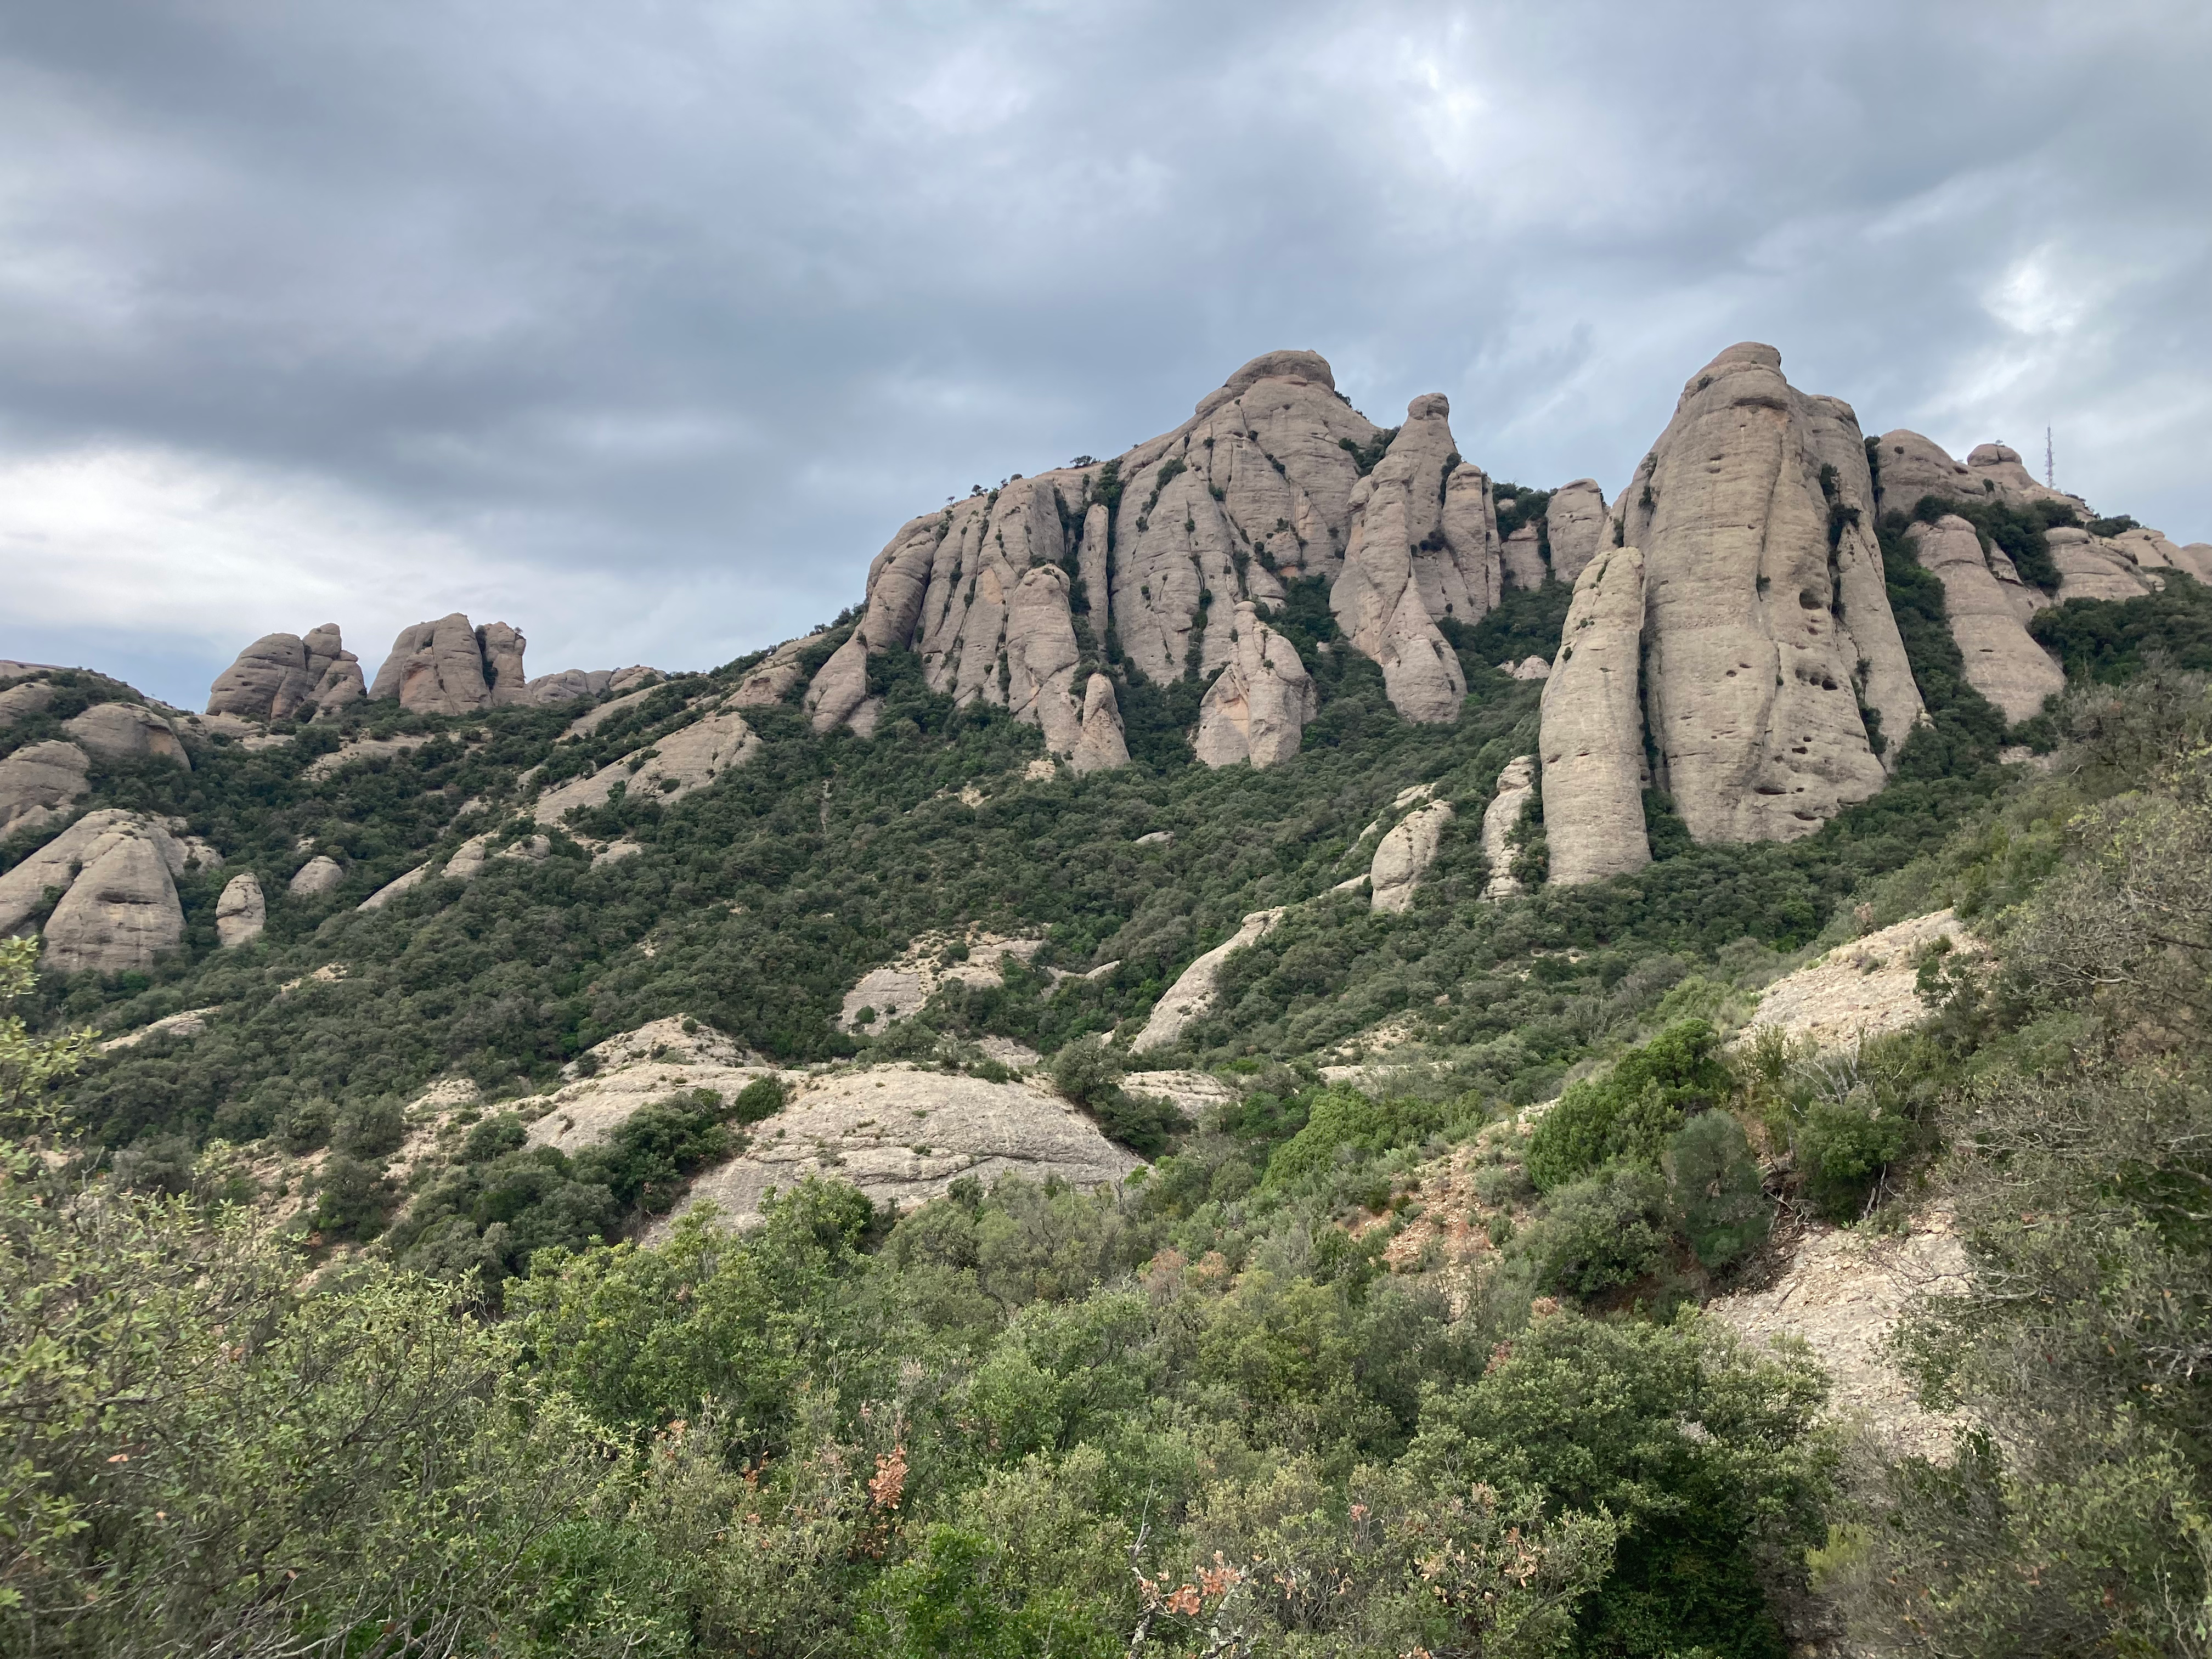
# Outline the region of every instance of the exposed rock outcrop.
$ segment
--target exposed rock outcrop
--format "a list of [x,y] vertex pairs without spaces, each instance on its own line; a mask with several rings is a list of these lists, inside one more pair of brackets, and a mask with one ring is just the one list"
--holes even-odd
[[1639,679],[1640,642],[1646,605],[1646,563],[1641,550],[1633,545],[1604,548],[1585,568],[1574,588],[1559,655],[1542,695],[1540,734],[1542,794],[1550,882],[1570,884],[1597,880],[1638,869],[1650,860],[1641,794],[1644,760]]
[[111,810],[91,813],[0,879],[0,931],[15,932],[34,913],[49,888],[66,889],[40,930],[46,939],[42,964],[55,972],[118,972],[143,969],[183,940],[184,921],[173,880],[188,862],[189,852],[159,823],[136,813]]
[[265,930],[266,902],[258,878],[252,871],[240,872],[227,884],[218,899],[216,919],[218,944],[221,948],[234,948],[249,943]]
[[[1671,793],[1693,837],[1705,842],[1796,838],[1875,791],[1923,710],[1892,616],[1872,525],[1873,495],[1863,439],[1848,405],[1790,388],[1773,347],[1744,343],[1727,349],[1686,386],[1672,422],[1622,493],[1615,513],[1620,540],[1643,549],[1645,564],[1645,705],[1662,787]],[[1863,708],[1879,716],[1885,751],[1877,757]]]
[[1115,1183],[1142,1166],[1142,1159],[1107,1140],[1090,1119],[1036,1081],[993,1082],[900,1064],[804,1078],[787,1077],[790,1097],[783,1109],[755,1127],[744,1152],[696,1181],[689,1199],[714,1204],[731,1224],[743,1228],[758,1220],[769,1189],[788,1190],[814,1175],[830,1175],[856,1186],[878,1205],[908,1209],[943,1194],[957,1179],[972,1179],[986,1188],[1004,1175],[1040,1182],[1056,1181],[1082,1191]]
[[617,670],[564,670],[527,682],[525,702],[537,707],[595,697],[611,692],[618,695],[642,686],[648,686],[665,678],[659,671],[641,665]]
[[0,761],[0,836],[21,829],[39,827],[65,815],[68,805],[88,793],[89,757],[76,744],[57,739],[27,745]]
[[1413,400],[1406,421],[1382,460],[1352,489],[1348,499],[1350,522],[1344,563],[1331,589],[1331,605],[1346,639],[1382,667],[1387,694],[1396,708],[1411,720],[1436,724],[1456,719],[1466,689],[1456,655],[1443,638],[1431,617],[1456,600],[1456,615],[1468,615],[1467,583],[1444,532],[1443,510],[1448,474],[1458,463],[1448,423],[1449,404],[1442,395],[1431,394]]
[[[915,1015],[942,985],[956,981],[980,989],[1001,986],[1009,962],[1028,962],[1042,945],[1040,939],[1012,939],[970,929],[964,933],[935,933],[917,937],[896,960],[870,970],[846,994],[837,1024],[842,1030],[880,1031],[887,1023]],[[965,953],[956,957],[951,952],[956,945]]]
[[532,810],[538,823],[556,824],[572,809],[604,805],[618,785],[643,797],[669,802],[710,783],[729,770],[744,765],[758,752],[759,740],[737,708],[726,707],[657,739],[636,752],[611,761],[594,773],[565,782],[540,797]]
[[2046,532],[2051,555],[2062,580],[2057,597],[2061,603],[2075,599],[2131,600],[2159,589],[2164,584],[2154,566],[2148,569],[2141,562],[2142,553],[2153,544],[2131,538],[2096,538],[2082,528],[2059,526]]
[[729,698],[730,705],[738,708],[780,704],[805,678],[799,656],[808,641],[804,636],[779,644],[765,659],[746,672]]
[[1501,544],[1501,559],[1506,585],[1518,590],[1533,590],[1540,586],[1550,574],[1544,562],[1541,546],[1542,532],[1537,525],[1529,522],[1516,528]]
[[1231,654],[1201,702],[1194,751],[1203,764],[1217,767],[1248,760],[1257,770],[1295,755],[1305,725],[1317,712],[1317,700],[1310,678],[1293,646],[1261,621],[1253,605],[1241,602],[1235,608],[1225,645]]
[[2020,581],[2008,560],[2004,561],[2005,582],[1993,568],[1972,524],[1949,514],[1933,525],[1914,523],[1906,532],[1921,564],[1943,581],[1950,629],[1960,648],[1967,681],[2015,723],[2039,713],[2045,697],[2064,689],[2064,672],[2026,630],[2023,617],[2035,608],[2027,595],[2042,596]]
[[1547,509],[1545,536],[1549,544],[1551,570],[1554,579],[1572,584],[1601,547],[1610,542],[1608,508],[1601,489],[1594,479],[1583,478],[1572,481],[1553,491]]
[[0,730],[8,729],[23,720],[44,712],[52,702],[58,693],[58,688],[47,679],[26,680],[0,691]]
[[292,897],[305,899],[318,897],[333,891],[343,884],[345,874],[343,869],[336,860],[325,854],[316,854],[295,872],[288,885],[288,891]]
[[475,629],[490,707],[521,706],[532,701],[524,661],[526,637],[502,621]]
[[[1113,631],[1128,672],[1156,684],[1219,673],[1239,655],[1240,607],[1281,604],[1292,577],[1326,578],[1359,649],[1376,654],[1396,706],[1417,720],[1453,719],[1463,692],[1457,660],[1433,625],[1444,615],[1474,622],[1496,605],[1503,579],[1489,479],[1455,454],[1443,397],[1418,398],[1395,437],[1379,431],[1338,396],[1328,362],[1311,352],[1282,351],[1255,358],[1199,404],[1191,421],[1116,458],[1011,482],[907,523],[872,564],[864,617],[812,678],[803,702],[817,732],[861,720],[869,654],[902,647],[919,653],[928,684],[958,701],[1008,702],[1018,718],[1044,726],[1054,753],[1068,755],[1081,720],[1073,689],[1104,665],[1087,654]],[[1347,580],[1345,560],[1357,531],[1361,555]],[[1068,691],[1051,691],[1065,666]]]
[[1091,674],[1085,688],[1081,727],[1070,762],[1078,775],[1124,767],[1129,761],[1125,732],[1111,679],[1102,672]]
[[158,758],[190,769],[190,762],[184,744],[168,722],[143,705],[107,702],[88,708],[64,723],[64,729],[82,748],[117,758]]
[[1511,872],[1514,850],[1509,838],[1535,790],[1533,756],[1522,756],[1509,762],[1498,776],[1495,795],[1485,811],[1481,836],[1482,853],[1491,872],[1483,896],[1494,901],[1512,896],[1522,891],[1522,884]]
[[1370,907],[1373,911],[1395,913],[1409,910],[1416,890],[1437,857],[1443,833],[1454,817],[1454,809],[1449,802],[1437,802],[1416,808],[1384,836],[1376,848],[1370,867]]
[[362,678],[355,654],[343,648],[341,631],[336,623],[325,623],[300,636],[281,632],[266,635],[249,645],[211,685],[207,708],[209,714],[228,714],[262,721],[291,719],[310,702],[319,710],[337,708],[361,697]]
[[563,700],[535,694],[523,665],[526,640],[504,622],[474,627],[465,615],[456,612],[439,620],[415,624],[401,631],[368,692],[373,699],[397,699],[404,708],[429,714],[467,714],[491,707]]
[[1772,1025],[1790,1037],[1808,1039],[1824,1050],[1846,1048],[1867,1039],[1912,1028],[1933,1012],[1917,992],[1920,953],[1942,941],[1955,951],[1971,943],[1952,910],[1948,908],[1866,934],[1838,946],[1765,988],[1747,1030]]
[[1257,942],[1274,928],[1286,911],[1284,906],[1247,915],[1232,937],[1193,960],[1155,1006],[1146,1024],[1131,1046],[1133,1053],[1142,1053],[1174,1043],[1189,1024],[1210,1010],[1216,993],[1218,970],[1233,952]]

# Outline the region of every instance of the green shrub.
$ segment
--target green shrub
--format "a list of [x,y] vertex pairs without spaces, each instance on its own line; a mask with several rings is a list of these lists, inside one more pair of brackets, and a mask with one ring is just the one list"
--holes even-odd
[[1701,1263],[1711,1269],[1726,1267],[1754,1249],[1766,1237],[1772,1216],[1742,1126],[1729,1111],[1711,1109],[1692,1116],[1668,1142],[1662,1161],[1686,1235]]
[[765,1076],[749,1082],[731,1102],[728,1115],[729,1120],[741,1125],[748,1125],[763,1121],[781,1110],[787,1098],[785,1085],[778,1076]]
[[1671,1259],[1674,1219],[1667,1182],[1655,1170],[1626,1165],[1552,1191],[1538,1219],[1515,1235],[1510,1250],[1533,1268],[1532,1285],[1538,1292],[1587,1298],[1635,1283],[1662,1271]]
[[1687,1115],[1720,1103],[1732,1087],[1728,1072],[1717,1056],[1718,1037],[1706,1020],[1688,1018],[1668,1026],[1658,1037],[1626,1054],[1604,1075],[1572,1085],[1535,1126],[1526,1159],[1530,1177],[1540,1192],[1563,1185],[1615,1162],[1628,1161],[1656,1169],[1663,1147]]
[[1889,1164],[1903,1155],[1911,1142],[1913,1125],[1899,1113],[1884,1111],[1873,1099],[1856,1091],[1844,1102],[1817,1101],[1809,1107],[1796,1137],[1796,1153],[1806,1178],[1808,1192],[1825,1216],[1836,1220],[1852,1219],[1862,1211],[1874,1186]]
[[397,1102],[383,1100],[358,1103],[338,1113],[331,1138],[333,1147],[340,1152],[365,1160],[380,1161],[398,1150],[405,1139],[406,1127],[404,1111]]
[[1415,1144],[1444,1127],[1449,1115],[1442,1105],[1404,1098],[1379,1103],[1347,1086],[1337,1085],[1321,1091],[1310,1103],[1304,1125],[1271,1155],[1264,1182],[1271,1188],[1299,1185],[1347,1163],[1355,1163],[1395,1147]]

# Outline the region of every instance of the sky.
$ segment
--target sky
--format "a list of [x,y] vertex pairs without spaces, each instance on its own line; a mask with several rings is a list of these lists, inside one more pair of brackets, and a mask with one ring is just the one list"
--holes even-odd
[[524,630],[531,673],[631,664],[704,669],[807,629],[860,599],[868,561],[902,521],[954,495],[1167,431],[1245,359],[1278,347],[1319,349],[1356,405],[1390,426],[1413,395],[1448,392],[1458,447],[1496,477],[1540,487],[1588,475],[1617,492],[1697,368],[1735,340],[1777,344],[1793,385],[1848,399],[1869,434],[1906,425],[1954,451],[2001,438],[2040,465],[2050,427],[2059,485],[2188,542],[2212,537],[2212,9],[2197,1],[1525,3],[707,3],[702,0],[22,0],[0,8],[0,657],[95,666],[185,708],[251,639],[337,621],[371,674],[402,626],[458,610]]

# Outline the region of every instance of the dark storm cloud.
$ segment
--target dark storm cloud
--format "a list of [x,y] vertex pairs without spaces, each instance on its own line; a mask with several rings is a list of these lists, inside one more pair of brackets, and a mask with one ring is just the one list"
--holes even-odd
[[1587,472],[1615,490],[1698,365],[1736,338],[1773,341],[1798,385],[1849,398],[1870,430],[1911,424],[1957,450],[2001,435],[2039,461],[2042,426],[2057,428],[2062,483],[2189,540],[2210,536],[2212,144],[2199,112],[2212,35],[2201,7],[1049,5],[125,4],[76,0],[0,16],[0,550],[17,572],[3,654],[95,661],[185,701],[246,637],[336,618],[371,665],[398,624],[456,607],[523,625],[536,671],[632,660],[702,666],[801,629],[856,599],[866,560],[901,520],[976,483],[1120,447],[1171,424],[1244,357],[1281,344],[1321,349],[1356,402],[1387,424],[1416,392],[1449,392],[1462,448],[1500,476],[1549,484]]

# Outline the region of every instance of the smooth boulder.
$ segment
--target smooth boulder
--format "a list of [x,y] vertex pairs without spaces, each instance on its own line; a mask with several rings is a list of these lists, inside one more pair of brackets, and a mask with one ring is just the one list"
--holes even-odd
[[76,876],[40,930],[46,940],[42,963],[53,972],[118,972],[143,969],[183,941],[184,920],[169,864],[150,836],[129,834],[112,836]]
[[95,753],[122,759],[155,758],[190,769],[190,761],[184,744],[168,722],[143,705],[106,702],[87,709],[64,723],[64,729],[79,745]]
[[234,876],[222,890],[217,902],[216,921],[218,944],[221,948],[235,948],[250,943],[264,932],[266,920],[266,901],[258,877],[250,870]]
[[1370,908],[1375,912],[1396,913],[1409,910],[1415,891],[1437,858],[1443,834],[1455,815],[1449,802],[1437,802],[1416,808],[1382,837],[1371,860],[1370,872]]
[[2064,672],[2032,637],[2023,624],[2021,603],[2006,589],[2022,587],[2015,574],[2008,585],[1993,568],[1973,525],[1956,515],[1947,514],[1932,525],[1916,523],[1906,532],[1922,565],[1943,582],[1950,630],[1960,649],[1967,681],[2015,724],[2039,714],[2045,698],[2064,689]]
[[1194,750],[1198,761],[1212,768],[1248,761],[1256,770],[1275,764],[1297,753],[1304,725],[1318,712],[1318,696],[1293,646],[1261,620],[1254,605],[1241,603],[1233,612],[1231,657],[1201,701]]
[[1485,812],[1481,834],[1482,853],[1491,872],[1483,895],[1493,902],[1516,896],[1523,888],[1510,869],[1513,852],[1510,839],[1535,789],[1533,756],[1520,756],[1507,763],[1498,776],[1495,793]]
[[1577,581],[1553,670],[1545,683],[1540,714],[1541,785],[1549,882],[1564,884],[1584,883],[1632,872],[1650,862],[1641,792],[1644,761],[1639,677],[1640,636],[1645,606],[1646,563],[1639,548],[1625,546],[1602,550]]

